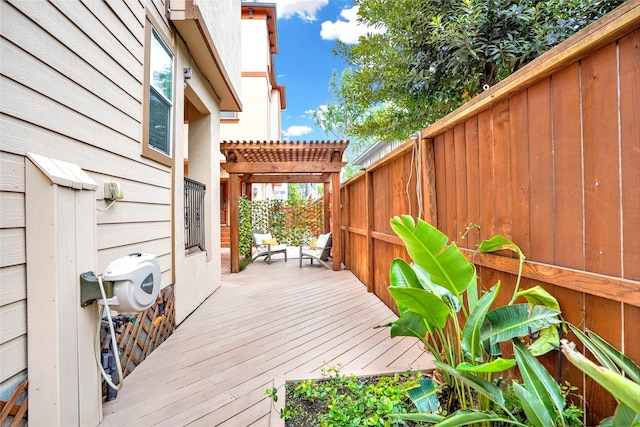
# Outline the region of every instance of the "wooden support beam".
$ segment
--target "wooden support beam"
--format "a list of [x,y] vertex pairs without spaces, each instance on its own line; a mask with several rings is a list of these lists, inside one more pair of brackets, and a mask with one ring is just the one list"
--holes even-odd
[[255,174],[254,175],[242,176],[241,181],[249,183],[323,183],[328,181],[323,175],[259,175]]
[[332,200],[331,217],[333,233],[333,270],[337,271],[341,270],[342,258],[342,240],[340,222],[340,213],[341,208],[340,199],[340,173],[333,173],[331,182],[332,190],[331,198]]
[[231,173],[229,177],[230,230],[230,269],[231,273],[240,273],[239,234],[239,207],[238,203],[240,186],[239,178],[237,174]]
[[330,208],[331,210],[330,183],[325,181],[323,188],[323,199],[324,203],[323,216],[323,233],[328,233],[331,229],[331,224],[330,219],[331,217],[330,212],[331,214]]
[[305,142],[299,142],[295,141],[289,142],[272,141],[240,142],[235,141],[231,142],[224,141],[220,143],[220,150],[224,153],[237,150],[246,152],[259,151],[276,151],[281,152],[285,151],[289,152],[294,151],[343,151],[348,147],[348,142]]
[[229,173],[274,173],[278,174],[297,173],[339,173],[341,169],[346,163],[342,162],[334,162],[330,163],[322,162],[274,162],[270,163],[256,162],[229,162],[220,165]]

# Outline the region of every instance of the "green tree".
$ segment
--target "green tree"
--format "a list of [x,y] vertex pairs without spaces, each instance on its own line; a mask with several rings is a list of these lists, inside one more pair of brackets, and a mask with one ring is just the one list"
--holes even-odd
[[298,201],[302,197],[299,190],[298,185],[294,184],[289,184],[288,187],[288,201],[289,203]]
[[427,126],[479,93],[515,71],[542,53],[617,6],[625,0],[517,0],[353,0],[359,7],[359,22],[365,25],[384,29],[384,33],[363,35],[358,44],[350,45],[338,42],[336,50],[354,69],[341,75],[336,102],[345,102],[348,106],[340,107],[345,111],[368,111],[367,115],[351,121],[344,134],[363,137],[374,136],[383,140],[405,139],[413,132]]
[[359,125],[361,125],[374,114],[377,108],[347,101],[342,92],[349,92],[354,73],[352,69],[346,68],[340,75],[334,70],[329,87],[333,100],[315,111],[312,116],[315,124],[323,129],[326,135],[343,140],[349,139],[350,143],[345,152],[346,161],[351,163],[343,169],[342,180],[346,181],[354,175],[359,172],[359,167],[351,164],[355,158],[376,141],[375,136],[359,135],[355,134],[352,130]]

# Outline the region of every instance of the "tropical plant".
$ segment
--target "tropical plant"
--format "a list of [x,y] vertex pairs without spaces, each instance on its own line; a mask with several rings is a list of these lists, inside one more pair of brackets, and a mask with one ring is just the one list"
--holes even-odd
[[570,325],[572,331],[601,365],[597,365],[576,350],[574,344],[565,339],[561,340],[561,348],[563,353],[569,361],[611,393],[618,403],[614,415],[601,421],[600,426],[640,426],[640,367],[634,362],[606,341],[592,331],[583,332],[574,326]]
[[[444,382],[438,386],[432,379],[421,380],[421,387],[409,392],[422,414],[409,416],[397,415],[402,418],[454,425],[449,423],[501,422],[516,425],[524,425],[506,407],[502,389],[496,385],[498,374],[518,365],[524,384],[513,383],[513,389],[523,408],[528,422],[536,426],[565,425],[562,413],[566,403],[559,386],[531,353],[541,354],[551,349],[561,320],[558,302],[540,286],[520,291],[520,273],[515,288],[508,304],[492,309],[501,287],[500,281],[479,298],[475,267],[467,260],[454,243],[448,244],[448,237],[423,220],[415,221],[410,215],[391,219],[391,227],[404,242],[412,264],[400,259],[393,260],[390,269],[390,293],[396,302],[400,313],[399,319],[390,324],[392,337],[411,336],[420,339],[435,358],[434,363]],[[478,249],[483,253],[509,249],[519,256],[521,272],[524,256],[516,244],[501,236],[497,236],[481,243]],[[438,388],[447,389],[451,396],[450,402],[455,402],[462,409],[452,414],[454,405],[440,409],[436,394]],[[500,344],[512,342],[515,359],[502,359]],[[523,341],[539,333],[541,337],[526,346]],[[527,303],[516,303],[517,297],[524,297]],[[433,412],[443,411],[447,416]],[[495,410],[505,415],[496,415]]]

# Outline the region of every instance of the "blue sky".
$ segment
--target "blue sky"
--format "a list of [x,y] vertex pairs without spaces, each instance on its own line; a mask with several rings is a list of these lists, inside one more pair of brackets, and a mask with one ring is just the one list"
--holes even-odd
[[338,38],[347,43],[356,43],[358,36],[368,30],[355,22],[357,10],[351,0],[272,0],[264,2],[276,4],[279,53],[274,56],[277,83],[286,87],[287,109],[282,112],[282,140],[334,140],[335,136],[326,136],[322,129],[316,127],[310,113],[330,101],[329,83],[334,69],[339,73],[348,66],[342,58],[334,55],[332,51]]

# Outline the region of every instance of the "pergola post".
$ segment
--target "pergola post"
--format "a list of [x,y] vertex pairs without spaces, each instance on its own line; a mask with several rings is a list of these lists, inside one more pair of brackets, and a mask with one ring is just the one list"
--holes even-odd
[[342,256],[342,240],[340,222],[340,173],[332,173],[331,184],[332,188],[331,195],[331,218],[333,233],[333,270],[337,271],[341,270]]
[[240,196],[239,192],[240,186],[239,178],[237,173],[229,173],[229,192],[230,214],[230,269],[231,273],[236,273],[240,272],[239,234],[239,204],[238,200]]
[[323,199],[324,203],[323,214],[323,233],[328,233],[331,229],[331,212],[330,207],[332,199],[331,198],[331,183],[326,181],[323,185]]

